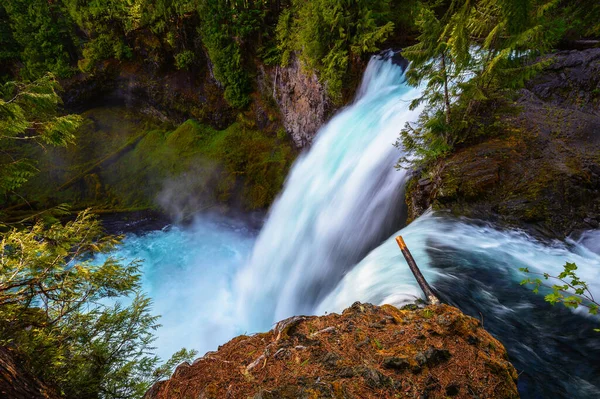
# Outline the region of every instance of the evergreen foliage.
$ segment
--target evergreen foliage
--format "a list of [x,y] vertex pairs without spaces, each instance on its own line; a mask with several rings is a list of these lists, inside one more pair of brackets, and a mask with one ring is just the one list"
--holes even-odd
[[345,0],[317,0],[308,2],[299,0],[294,0],[290,9],[286,10],[281,14],[277,28],[278,47],[281,53],[281,61],[284,66],[289,62],[291,54],[296,52],[307,69],[316,70],[321,80],[326,83],[330,96],[339,103],[342,99],[341,95],[345,76],[351,63],[367,53],[377,51],[379,46],[393,31],[395,25],[390,19],[390,0],[367,1],[363,0],[349,2]]
[[194,54],[192,51],[186,50],[184,51],[179,53],[175,55],[175,64],[178,70],[179,69],[189,69],[192,64],[193,64],[194,60]]
[[[413,19],[420,21],[418,47],[428,35],[431,44],[433,31],[423,25],[425,18],[437,18],[441,30],[437,45],[438,57],[462,68],[475,60],[465,71],[481,72],[483,81],[476,85],[477,90],[498,80],[509,79],[514,87],[528,75],[512,73],[516,59],[542,52],[562,38],[594,37],[600,35],[600,5],[590,0],[567,1],[563,0],[442,0],[406,1],[399,4],[390,0],[282,0],[245,1],[241,0],[98,0],[93,2],[81,0],[7,0],[0,5],[0,74],[18,72],[25,79],[37,79],[49,70],[61,78],[72,74],[75,67],[92,74],[100,62],[109,59],[124,60],[136,57],[159,68],[169,62],[171,67],[187,69],[199,60],[197,43],[202,43],[211,61],[214,75],[223,87],[227,101],[235,107],[244,108],[250,100],[253,61],[257,58],[270,65],[287,64],[292,53],[297,53],[308,70],[316,72],[336,101],[340,101],[349,68],[365,54],[376,51],[387,38],[401,31],[404,36],[414,27]],[[484,59],[464,56],[465,49],[488,51]],[[446,46],[444,57],[440,57],[440,46]],[[447,71],[459,75],[449,64]],[[418,12],[412,12],[418,2]],[[196,53],[192,63],[190,53]],[[475,91],[473,95],[487,95]]]
[[591,37],[600,38],[600,2],[587,0],[572,0],[570,1],[561,1],[559,7],[560,13],[560,17],[564,22],[567,30],[566,39],[578,39],[582,37]]
[[112,58],[119,60],[131,58],[133,52],[127,43],[126,34],[137,27],[139,23],[139,13],[135,3],[125,2],[118,0],[97,0],[93,2],[78,0],[63,0],[67,11],[79,29],[84,33],[82,51],[82,56],[78,62],[79,69],[85,72],[91,72],[97,63],[105,59]]
[[417,44],[407,48],[402,54],[412,62],[406,76],[410,84],[418,85],[426,81],[422,96],[412,103],[412,107],[424,106],[422,116],[417,124],[405,126],[398,143],[417,155],[412,162],[426,162],[446,154],[458,143],[467,140],[477,133],[476,119],[482,109],[510,96],[511,92],[519,88],[545,65],[534,60],[549,50],[562,38],[565,32],[565,24],[559,11],[559,0],[453,0],[445,8],[443,1],[420,2],[416,22],[420,33]]
[[13,32],[10,25],[10,19],[4,7],[0,7],[0,82],[8,80],[15,61],[19,59],[19,47],[13,35]]
[[244,57],[244,50],[248,51],[249,41],[256,41],[260,39],[261,31],[267,10],[265,2],[208,0],[201,0],[199,8],[201,22],[199,30],[202,40],[212,63],[214,77],[223,85],[225,98],[230,105],[237,108],[245,108],[250,102],[250,95],[252,88],[248,66]]
[[[35,374],[57,386],[66,398],[140,398],[153,382],[169,373],[174,363],[192,357],[195,353],[182,350],[167,364],[160,366],[160,361],[152,352],[153,332],[158,326],[157,317],[150,314],[150,300],[139,292],[140,277],[137,262],[125,265],[110,257],[102,264],[96,265],[90,262],[93,255],[110,252],[119,241],[119,237],[105,236],[99,222],[88,212],[83,212],[74,220],[65,224],[57,223],[47,226],[40,222],[29,228],[18,230],[14,228],[3,234],[0,243],[0,344],[17,346],[27,357]],[[124,298],[130,304],[124,305],[112,298]]]
[[135,12],[139,25],[149,27],[152,32],[162,35],[163,34],[175,33],[177,28],[180,28],[186,17],[195,12],[198,2],[197,0],[136,0],[132,8]]
[[61,2],[49,2],[45,0],[4,0],[0,6],[0,21],[2,14],[6,15],[11,31],[3,33],[1,41],[10,43],[6,50],[2,49],[0,53],[7,52],[2,56],[12,58],[17,52],[23,65],[20,69],[20,75],[26,79],[37,79],[49,71],[61,77],[69,76],[72,72],[71,62],[75,55],[73,25],[66,12],[65,8]]
[[36,172],[34,159],[16,158],[12,155],[11,149],[21,141],[31,141],[43,146],[66,146],[74,141],[76,129],[80,126],[82,119],[79,115],[61,115],[59,111],[61,99],[58,93],[60,87],[55,77],[50,73],[31,83],[9,82],[0,86],[0,148],[2,152],[0,159],[0,196],[13,191],[24,183]]

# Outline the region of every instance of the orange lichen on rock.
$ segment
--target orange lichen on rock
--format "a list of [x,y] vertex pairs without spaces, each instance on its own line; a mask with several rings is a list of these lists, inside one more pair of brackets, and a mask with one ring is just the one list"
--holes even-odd
[[194,362],[180,365],[169,380],[156,383],[146,395],[146,399],[201,398],[242,398],[265,399],[288,398],[467,398],[518,398],[515,368],[509,363],[504,346],[483,329],[478,321],[447,305],[439,305],[422,308],[411,306],[401,309],[388,305],[380,307],[368,304],[355,303],[341,314],[331,314],[319,317],[294,317],[278,323],[271,332],[250,336],[240,336]]

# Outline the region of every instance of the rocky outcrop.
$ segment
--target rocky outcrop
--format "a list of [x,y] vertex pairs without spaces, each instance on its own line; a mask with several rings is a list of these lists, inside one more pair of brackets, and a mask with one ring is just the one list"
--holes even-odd
[[200,64],[205,67],[191,70],[161,70],[138,61],[117,62],[112,60],[106,62],[91,75],[80,73],[61,82],[65,91],[63,96],[66,108],[71,111],[80,113],[94,107],[110,105],[124,105],[133,110],[153,117],[164,122],[169,121],[178,124],[190,118],[194,118],[217,129],[224,129],[235,121],[235,112],[226,102],[223,97],[223,90],[212,76],[209,69],[207,60]]
[[380,307],[367,304],[356,303],[341,314],[332,314],[320,317],[295,317],[279,322],[271,332],[250,336],[240,336],[190,364],[181,364],[169,380],[157,383],[145,395],[145,399],[206,398],[252,398],[257,399],[296,398],[385,398],[409,397],[432,398],[517,398],[516,373],[502,344],[488,334],[476,319],[464,315],[458,309],[444,305],[419,308],[414,305],[400,309],[387,305]]
[[13,350],[5,347],[0,347],[0,397],[14,399],[57,399],[60,397],[55,391],[48,387],[37,378],[26,370],[18,360],[18,357]]
[[[203,57],[196,71],[163,71],[140,62],[124,62],[108,61],[97,69],[93,75],[79,74],[61,82],[65,90],[64,101],[67,108],[75,112],[81,112],[99,105],[114,104],[124,104],[165,121],[180,123],[189,118],[194,118],[217,129],[224,129],[235,121],[237,111],[228,105],[223,96],[223,89],[212,75],[209,61]],[[273,130],[269,124],[282,125],[299,148],[309,145],[318,130],[335,109],[327,95],[326,89],[315,73],[305,70],[297,58],[293,56],[288,67],[267,68],[256,64],[258,70],[256,84],[257,93],[252,94],[253,101],[246,114],[260,129]]]
[[526,227],[542,236],[562,238],[576,231],[600,227],[600,48],[591,50],[562,52],[553,55],[551,63],[537,78],[528,83],[511,110],[494,123],[501,128],[498,134],[459,149],[446,159],[442,160],[424,175],[418,172],[409,186],[407,197],[410,219],[414,219],[429,207],[452,210],[455,214],[489,220],[510,226]]
[[280,110],[284,126],[298,147],[304,147],[310,144],[317,131],[324,123],[333,110],[333,107],[327,96],[326,89],[321,83],[314,72],[310,73],[302,68],[301,63],[296,57],[292,57],[288,67],[277,67],[270,72],[274,88],[273,96]]
[[527,85],[526,91],[533,94],[538,103],[542,102],[548,104],[593,115],[600,116],[600,48],[583,51],[565,51],[554,54],[547,58],[551,63],[544,72]]

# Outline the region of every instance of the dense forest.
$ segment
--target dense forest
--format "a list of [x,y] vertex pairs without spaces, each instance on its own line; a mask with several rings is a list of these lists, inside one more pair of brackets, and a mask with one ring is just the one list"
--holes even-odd
[[[140,398],[152,383],[168,375],[176,364],[195,355],[184,349],[164,364],[152,352],[153,333],[160,321],[151,312],[151,301],[141,292],[139,266],[110,258],[100,265],[90,263],[94,254],[110,252],[121,238],[105,235],[97,218],[78,203],[43,203],[32,197],[37,189],[23,190],[47,165],[36,159],[40,151],[72,147],[86,125],[85,106],[69,99],[81,84],[95,85],[107,78],[106,71],[136,67],[157,78],[171,73],[198,79],[211,76],[210,96],[204,107],[186,108],[186,98],[173,105],[179,123],[164,129],[179,132],[182,145],[203,147],[201,151],[224,162],[227,176],[245,176],[244,194],[257,210],[267,208],[277,195],[295,152],[269,96],[272,90],[261,87],[261,71],[283,68],[298,60],[303,70],[318,77],[334,110],[350,102],[369,56],[386,48],[403,48],[402,56],[409,60],[408,83],[423,86],[423,95],[411,105],[424,107],[418,123],[405,125],[395,144],[412,151],[410,159],[401,159],[398,166],[427,169],[462,145],[496,133],[496,114],[503,112],[525,82],[547,65],[544,55],[558,48],[567,49],[597,45],[600,34],[600,2],[589,0],[68,0],[3,0],[0,6],[0,288],[0,345],[15,348],[29,368],[66,398]],[[206,132],[214,140],[185,142],[188,132]],[[268,109],[269,123],[264,129],[254,119],[257,109]],[[156,169],[169,169],[179,155],[167,154],[165,163],[156,162]],[[232,183],[218,195],[229,198],[234,190]],[[25,213],[13,213],[31,202],[36,204]]]

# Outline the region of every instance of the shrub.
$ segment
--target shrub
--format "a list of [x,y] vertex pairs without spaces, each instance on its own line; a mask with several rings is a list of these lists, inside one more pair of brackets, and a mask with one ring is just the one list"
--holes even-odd
[[177,69],[182,70],[188,70],[194,62],[195,58],[195,56],[194,52],[187,50],[184,51],[179,53],[175,55],[175,65]]

